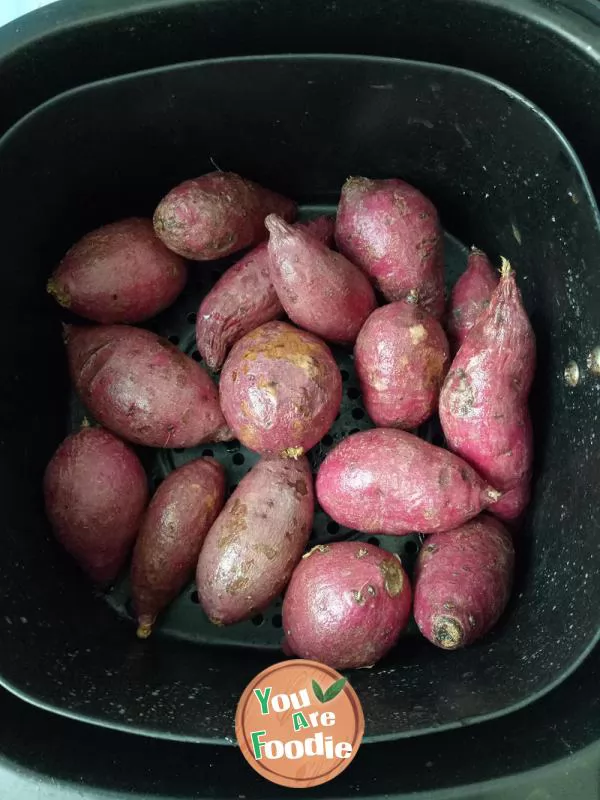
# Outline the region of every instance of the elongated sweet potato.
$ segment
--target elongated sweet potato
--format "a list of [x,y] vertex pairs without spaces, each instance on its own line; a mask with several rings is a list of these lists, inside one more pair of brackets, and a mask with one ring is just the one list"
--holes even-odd
[[[283,308],[271,281],[269,266],[268,244],[264,241],[225,272],[201,303],[197,316],[196,335],[198,349],[211,369],[220,369],[231,346],[243,336],[263,324],[283,315]],[[323,216],[306,223],[296,223],[295,227],[301,227],[308,233],[326,244],[332,243],[334,223],[333,218]]]
[[327,545],[318,545],[305,555],[294,571],[283,602],[283,625],[287,650],[302,658],[320,661],[336,669],[342,669],[372,666],[394,646],[409,619],[412,593],[409,581],[398,557],[378,547],[360,542],[340,542]]
[[440,323],[424,309],[408,299],[386,305],[373,312],[359,333],[354,350],[355,365],[360,382],[365,407],[374,424],[383,427],[415,428],[435,413],[440,390],[449,365],[449,344]]
[[465,522],[499,499],[499,493],[490,486],[464,461],[448,451],[430,444],[409,433],[394,429],[379,428],[353,434],[342,441],[329,452],[318,473],[316,485],[318,501],[324,510],[340,524],[363,532],[400,535],[415,531],[427,533],[449,530]]
[[307,459],[303,457],[297,460],[273,458],[263,459],[244,477],[210,530],[200,553],[197,570],[198,593],[203,609],[211,620],[218,624],[230,624],[249,618],[266,607],[284,588],[307,543],[313,523],[314,499],[312,476]]
[[170,191],[160,202],[154,214],[154,228],[160,239],[173,251],[185,257],[200,261],[217,259],[258,243],[266,238],[264,219],[269,213],[276,213],[290,221],[294,219],[297,210],[294,202],[232,172],[211,172],[197,178],[183,182]]
[[273,321],[260,327],[245,336],[234,345],[224,365],[219,386],[222,410],[229,425],[243,445],[260,453],[296,457],[303,454],[316,444],[330,428],[340,408],[342,383],[339,369],[328,347],[314,335],[283,322]]
[[482,515],[454,530],[434,535],[427,539],[420,553],[416,564],[414,590],[414,613],[417,624],[424,636],[439,647],[446,649],[455,649],[469,644],[482,636],[493,627],[506,607],[513,582],[514,562],[514,550],[511,538],[500,522],[488,514]]
[[341,254],[333,251],[306,232],[291,226],[275,214],[266,217],[266,226],[270,233],[268,246],[271,280],[286,313],[293,322],[327,340],[343,344],[353,343],[364,322],[376,306],[375,295],[367,277]]
[[371,180],[364,178],[348,178],[342,190],[336,221],[336,240],[339,250],[351,261],[362,268],[377,285],[387,300],[393,301],[403,299],[412,291],[417,290],[420,304],[439,320],[444,312],[444,267],[443,238],[437,212],[432,203],[419,190],[399,179]]
[[148,498],[147,479],[139,459],[127,445],[104,429],[87,427],[63,441],[46,468],[43,487],[46,511],[53,530],[58,540],[95,582],[102,585],[114,580],[122,567],[137,535]]
[[487,480],[504,494],[491,511],[507,521],[518,518],[528,503],[533,453],[532,429],[527,401],[535,370],[535,338],[517,287],[514,272],[504,258],[500,282],[493,293],[488,307],[468,334],[452,364],[441,393],[439,411],[444,434],[450,448],[464,458]]
[[140,218],[129,218],[100,228],[86,235],[69,250],[47,284],[48,292],[64,307],[84,317],[104,324],[140,322],[153,316],[173,303],[185,286],[187,275],[187,266],[184,260],[167,248],[155,235],[151,220]]
[[71,377],[78,393],[92,415],[109,429],[132,442],[153,447],[189,447],[207,441],[222,441],[232,438],[220,408],[217,388],[203,369],[169,342],[148,331],[128,326],[115,326],[70,327],[66,328],[66,341]]
[[448,333],[454,352],[457,352],[469,332],[475,324],[481,313],[488,307],[491,296],[498,283],[498,278],[486,254],[476,248],[472,248],[468,258],[467,269],[458,280],[453,289],[450,302],[448,325]]
[[198,458],[171,472],[157,490],[145,514],[135,546],[131,574],[131,586],[133,602],[138,622],[138,638],[148,638],[158,615],[175,598],[194,574],[200,550],[208,531],[223,507],[225,491],[225,473],[219,463],[211,458]]

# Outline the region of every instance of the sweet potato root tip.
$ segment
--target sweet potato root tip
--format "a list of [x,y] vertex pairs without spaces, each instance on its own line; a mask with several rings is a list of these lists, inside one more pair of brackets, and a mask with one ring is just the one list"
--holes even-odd
[[453,650],[461,647],[464,639],[464,632],[462,626],[458,620],[452,617],[446,616],[438,616],[433,625],[433,634],[436,642],[442,649]]

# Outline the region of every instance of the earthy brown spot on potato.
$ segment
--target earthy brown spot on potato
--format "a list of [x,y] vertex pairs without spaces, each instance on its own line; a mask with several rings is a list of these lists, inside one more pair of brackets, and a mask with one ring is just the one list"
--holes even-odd
[[269,360],[284,360],[307,373],[309,377],[313,379],[317,377],[321,370],[321,365],[315,356],[320,356],[323,352],[321,346],[316,342],[307,341],[295,331],[291,330],[283,331],[269,339],[261,341],[263,334],[259,329],[248,337],[252,341],[256,341],[256,348],[249,348],[242,358],[247,361],[254,361],[261,356]]
[[427,347],[423,353],[423,373],[425,386],[428,388],[438,389],[441,385],[444,377],[447,359],[443,351],[433,348]]
[[58,284],[52,277],[47,284],[47,291],[63,308],[69,308],[71,304],[71,298],[67,289],[58,285]]
[[445,601],[443,605],[444,610],[449,611],[453,611],[457,608],[456,607],[454,603],[449,601]]
[[279,549],[268,545],[263,543],[261,543],[256,546],[256,550],[263,555],[270,561],[274,560],[279,554]]
[[365,548],[359,548],[358,553],[357,551],[356,558],[359,559],[365,557],[368,553],[367,549]]
[[447,616],[438,616],[434,621],[432,628],[433,637],[436,644],[445,649],[456,649],[461,646],[464,640],[464,632],[461,624],[456,618]]
[[438,485],[442,488],[449,486],[451,481],[451,476],[449,468],[444,465],[440,470],[438,478]]
[[235,369],[232,373],[232,382],[236,382],[238,375],[237,371]]
[[404,581],[401,567],[397,560],[387,558],[379,563],[379,568],[384,580],[384,587],[389,596],[394,597],[398,595],[402,590]]
[[299,479],[294,482],[288,482],[288,486],[294,489],[297,494],[303,497],[307,495],[308,491],[306,481],[302,479]]
[[330,549],[329,545],[316,545],[310,550],[301,557],[304,559],[310,557],[313,553],[318,552],[323,553],[327,553]]
[[425,552],[433,554],[437,551],[438,547],[436,544],[429,544],[424,548]]
[[267,380],[261,377],[257,382],[257,388],[264,391],[275,399],[276,395],[277,382]]
[[431,257],[437,247],[439,239],[440,238],[436,235],[423,239],[416,248],[422,263],[426,260]]
[[453,377],[456,377],[457,381],[452,380],[452,391],[450,395],[450,410],[453,415],[461,417],[466,417],[471,414],[475,401],[475,395],[469,379],[463,369],[458,369]]

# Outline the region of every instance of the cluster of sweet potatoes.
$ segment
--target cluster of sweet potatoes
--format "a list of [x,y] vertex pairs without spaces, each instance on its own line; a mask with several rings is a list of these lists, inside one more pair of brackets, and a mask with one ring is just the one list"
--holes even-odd
[[[64,336],[72,384],[94,421],[63,441],[47,467],[43,485],[47,514],[57,539],[98,585],[111,585],[131,558],[131,590],[140,639],[148,637],[159,616],[195,574],[199,601],[208,618],[217,625],[236,624],[262,611],[283,591],[284,652],[343,668],[372,666],[396,644],[412,613],[424,637],[445,650],[468,645],[493,627],[509,600],[514,567],[511,527],[520,519],[529,499],[532,462],[532,434],[527,402],[535,367],[535,339],[510,265],[504,258],[499,279],[484,253],[474,248],[447,306],[445,297],[443,235],[436,208],[418,189],[398,179],[351,178],[344,184],[336,217],[296,223],[296,203],[234,173],[214,172],[178,185],[161,200],[152,219],[133,218],[115,222],[87,234],[69,250],[48,281],[48,291],[60,305],[95,324],[66,324]],[[189,271],[241,250],[246,251],[202,300],[196,318],[196,347],[211,370],[221,370],[219,387],[203,367],[167,340],[133,323],[142,323],[172,304],[184,289]],[[151,498],[136,447],[183,448],[235,438],[262,457],[228,497],[224,468],[213,458],[196,458],[170,473]],[[314,476],[307,454],[329,430],[340,410],[343,380],[329,344],[352,349],[365,408],[375,427],[349,436],[332,448]],[[411,582],[398,556],[360,540],[320,544],[308,550],[316,501],[334,521],[360,533],[400,536],[415,532],[426,536]],[[415,429],[438,412],[448,448],[437,447],[418,437]]]

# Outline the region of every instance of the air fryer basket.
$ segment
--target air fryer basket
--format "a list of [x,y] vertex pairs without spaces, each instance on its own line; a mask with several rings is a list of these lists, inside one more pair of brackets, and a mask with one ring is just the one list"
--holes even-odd
[[[274,56],[196,63],[135,74],[70,91],[32,112],[0,139],[0,169],[5,197],[3,225],[5,291],[0,299],[4,351],[0,366],[3,388],[0,447],[6,533],[1,568],[5,612],[0,617],[0,681],[19,695],[43,707],[105,725],[158,736],[209,741],[230,741],[235,704],[248,679],[281,655],[278,604],[260,618],[225,630],[207,625],[190,586],[165,617],[160,631],[146,642],[137,642],[128,614],[126,580],[106,597],[96,594],[49,536],[40,496],[41,472],[57,444],[83,413],[70,394],[56,309],[43,292],[47,275],[70,244],[92,227],[131,214],[150,214],[161,195],[179,180],[218,167],[234,170],[300,199],[308,215],[335,205],[342,181],[350,174],[399,175],[418,185],[436,202],[447,230],[449,273],[456,275],[471,243],[513,261],[538,338],[539,365],[532,403],[536,438],[536,474],[532,507],[518,541],[520,571],[512,605],[498,629],[473,647],[454,653],[442,652],[411,635],[377,668],[350,673],[365,710],[367,740],[404,736],[492,717],[532,701],[567,675],[596,642],[600,611],[596,509],[600,490],[594,426],[600,391],[582,370],[582,384],[574,389],[562,380],[566,363],[597,344],[598,271],[592,268],[600,248],[598,212],[576,156],[552,122],[520,95],[482,76],[442,66],[354,56]],[[193,316],[199,298],[222,265],[198,265],[185,298],[151,324],[193,355]],[[234,484],[256,457],[235,444],[142,454],[155,483],[175,465],[210,448],[225,463]],[[348,353],[338,353],[345,373],[345,401],[338,422],[312,455],[317,461],[339,436],[367,425]],[[313,535],[319,540],[358,535],[337,528],[319,511]],[[400,551],[410,561],[420,540],[379,537],[380,545]]]

